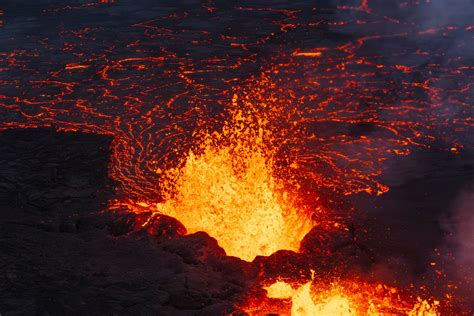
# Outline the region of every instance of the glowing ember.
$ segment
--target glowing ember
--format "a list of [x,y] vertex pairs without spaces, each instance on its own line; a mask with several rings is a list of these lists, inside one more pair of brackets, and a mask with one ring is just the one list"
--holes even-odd
[[264,121],[254,122],[240,111],[233,114],[233,120],[224,127],[221,133],[206,134],[198,154],[191,151],[187,157],[184,166],[167,172],[168,183],[164,185],[166,192],[165,196],[166,202],[156,205],[159,212],[176,218],[182,222],[189,232],[204,231],[216,238],[219,244],[226,250],[227,254],[251,261],[258,255],[269,255],[281,249],[298,250],[300,241],[311,228],[311,222],[302,215],[293,205],[291,200],[283,190],[283,184],[272,175],[272,150],[267,147],[265,140],[270,136],[265,130]]

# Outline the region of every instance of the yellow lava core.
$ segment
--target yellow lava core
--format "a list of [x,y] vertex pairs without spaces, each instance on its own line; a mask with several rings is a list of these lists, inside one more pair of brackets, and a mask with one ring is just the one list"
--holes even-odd
[[298,251],[300,242],[312,227],[311,221],[296,209],[285,191],[281,182],[273,174],[272,151],[266,140],[272,136],[265,128],[264,120],[252,120],[249,114],[239,110],[234,113],[231,121],[223,127],[222,131],[204,135],[202,143],[197,150],[189,152],[183,165],[179,168],[169,170],[166,174],[167,180],[164,187],[165,202],[156,205],[158,212],[178,219],[186,228],[189,233],[203,231],[215,238],[228,255],[235,256],[251,262],[258,255],[268,256],[280,249]]
[[[311,292],[312,280],[294,289],[291,285],[280,280],[265,288],[268,298],[279,299],[291,299],[291,316],[304,316],[329,315],[333,316],[386,315],[433,316],[439,315],[436,306],[440,303],[436,301],[430,304],[427,300],[419,299],[408,308],[406,303],[399,301],[395,301],[392,296],[397,292],[393,288],[388,292],[392,295],[384,295],[377,297],[376,291],[371,291],[374,289],[360,289],[360,293],[348,293],[344,287],[335,285],[329,290],[321,293],[315,294]],[[380,284],[375,290],[379,290],[381,286]]]

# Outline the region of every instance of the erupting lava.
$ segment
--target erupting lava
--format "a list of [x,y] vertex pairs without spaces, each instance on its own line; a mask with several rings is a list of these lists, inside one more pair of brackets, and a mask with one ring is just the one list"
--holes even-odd
[[[158,211],[175,218],[184,224],[189,232],[205,231],[215,238],[228,254],[250,261],[259,255],[267,256],[279,250],[298,250],[300,242],[312,227],[311,222],[302,212],[296,209],[291,198],[284,190],[284,186],[273,174],[272,155],[273,151],[265,140],[271,136],[265,128],[265,122],[262,118],[254,123],[248,114],[239,110],[233,113],[231,121],[223,127],[222,133],[204,134],[203,141],[197,153],[190,150],[183,167],[169,170],[166,174],[168,181],[165,185],[165,202],[157,205]],[[233,100],[236,107],[236,95]]]
[[[416,316],[414,315],[432,316],[439,315],[437,308],[439,301],[429,301],[418,298],[411,305],[408,301],[401,299],[400,294],[395,288],[380,284],[374,286],[363,282],[349,282],[333,283],[327,288],[315,290],[312,280],[295,288],[281,280],[279,280],[269,286],[265,287],[267,293],[267,297],[271,299],[291,301],[290,312],[292,316],[306,316],[329,315],[333,316],[370,315],[405,315]],[[265,313],[276,313],[284,315],[288,314],[288,310],[283,307],[278,307],[278,304],[270,304],[270,310],[265,310]]]

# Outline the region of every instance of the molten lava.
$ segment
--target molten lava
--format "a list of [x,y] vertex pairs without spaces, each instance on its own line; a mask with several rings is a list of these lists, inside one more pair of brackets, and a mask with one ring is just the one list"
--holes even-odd
[[[282,299],[291,300],[291,316],[298,316],[323,315],[339,315],[343,316],[350,315],[417,315],[431,316],[438,315],[437,307],[440,303],[436,301],[431,302],[418,298],[410,304],[408,300],[401,299],[398,291],[394,288],[379,284],[375,286],[361,282],[337,283],[331,284],[328,289],[314,291],[313,281],[308,282],[295,288],[283,281],[279,280],[269,286],[265,287],[267,293],[267,297],[271,299]],[[278,314],[288,314],[284,311],[278,310]]]
[[169,182],[165,184],[165,202],[157,204],[157,210],[182,222],[189,232],[205,231],[215,238],[228,254],[250,261],[259,255],[267,256],[281,249],[298,251],[300,242],[312,227],[311,222],[302,212],[296,209],[280,180],[273,176],[272,151],[266,143],[266,138],[272,136],[266,132],[264,121],[252,122],[252,118],[239,110],[233,114],[233,118],[220,133],[206,134],[197,154],[190,150],[183,167],[169,170],[165,175]]

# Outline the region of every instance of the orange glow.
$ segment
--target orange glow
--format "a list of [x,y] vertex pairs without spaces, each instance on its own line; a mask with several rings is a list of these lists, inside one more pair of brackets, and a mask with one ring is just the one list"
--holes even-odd
[[318,51],[314,52],[300,52],[296,51],[291,55],[295,56],[312,57],[320,57],[322,56],[322,52]]
[[91,66],[78,64],[72,63],[68,64],[67,64],[65,68],[66,70],[81,69],[89,68]]
[[235,256],[250,261],[259,255],[269,255],[281,249],[297,251],[301,240],[312,227],[311,222],[293,206],[291,199],[285,191],[283,185],[273,174],[272,151],[266,144],[266,138],[272,137],[265,129],[265,121],[254,122],[240,110],[234,113],[231,122],[225,126],[220,133],[205,134],[201,145],[196,151],[190,151],[183,166],[179,168],[170,170],[165,174],[169,182],[163,184],[165,191],[165,202],[156,205],[158,212],[175,218],[182,222],[189,232],[205,231],[215,238],[228,255]]
[[[313,280],[295,288],[283,281],[279,280],[269,286],[264,288],[267,292],[267,297],[271,299],[276,299],[291,300],[291,316],[298,316],[323,315],[388,315],[419,315],[430,316],[439,315],[437,308],[440,302],[434,301],[431,303],[427,300],[423,300],[419,297],[413,302],[408,302],[401,299],[397,289],[380,284],[375,286],[356,282],[345,284],[331,284],[330,288],[318,292],[314,291]],[[284,311],[279,310],[278,313],[285,314]]]

